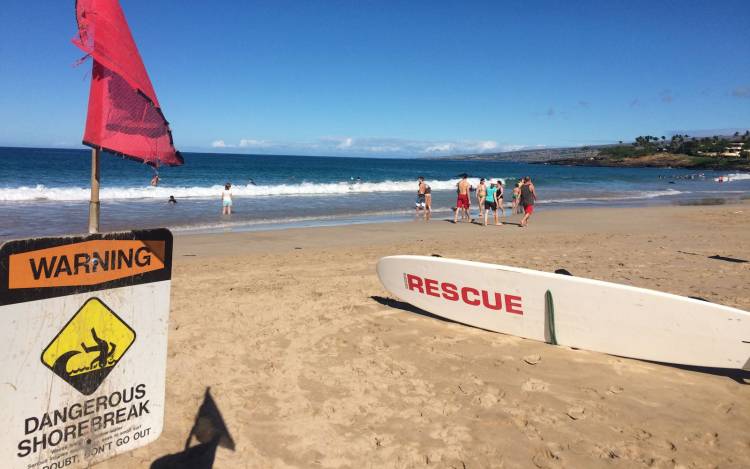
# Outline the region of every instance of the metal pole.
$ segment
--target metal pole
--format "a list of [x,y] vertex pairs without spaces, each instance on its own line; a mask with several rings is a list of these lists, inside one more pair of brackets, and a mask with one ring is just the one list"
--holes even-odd
[[91,191],[89,211],[89,233],[99,233],[100,209],[99,191],[100,183],[100,170],[99,159],[100,149],[92,149],[91,172]]

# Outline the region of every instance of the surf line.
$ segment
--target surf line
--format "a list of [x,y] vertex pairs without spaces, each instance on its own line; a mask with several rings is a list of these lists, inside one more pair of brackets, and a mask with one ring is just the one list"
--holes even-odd
[[406,289],[421,294],[456,302],[462,302],[468,305],[477,307],[481,306],[492,311],[501,311],[505,306],[505,312],[512,314],[523,315],[523,300],[520,296],[474,288],[470,286],[461,286],[448,282],[442,282],[437,280],[419,276],[414,274],[404,273],[404,284]]

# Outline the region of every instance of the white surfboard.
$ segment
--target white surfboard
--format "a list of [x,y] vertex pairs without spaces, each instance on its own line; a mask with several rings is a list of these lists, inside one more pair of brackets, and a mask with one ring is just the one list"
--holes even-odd
[[[376,267],[380,280],[389,292],[412,305],[447,319],[488,330],[546,342],[554,335],[558,344],[620,356],[662,362],[687,365],[750,370],[750,313],[734,308],[657,291],[589,279],[505,266],[459,260],[419,256],[393,256],[380,259]],[[548,307],[546,299],[549,290],[554,308]]]

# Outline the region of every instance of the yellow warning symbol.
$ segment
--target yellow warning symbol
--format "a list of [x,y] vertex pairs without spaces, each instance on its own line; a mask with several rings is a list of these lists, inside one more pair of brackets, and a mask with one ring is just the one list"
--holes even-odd
[[135,340],[135,332],[105,304],[97,298],[90,298],[84,304],[43,351],[41,360],[48,368],[84,395],[90,395],[97,389]]

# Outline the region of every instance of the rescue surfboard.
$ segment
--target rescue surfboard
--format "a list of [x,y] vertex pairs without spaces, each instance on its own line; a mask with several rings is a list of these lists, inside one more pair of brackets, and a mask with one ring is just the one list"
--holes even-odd
[[507,266],[443,258],[403,255],[381,258],[377,265],[377,273],[384,287],[398,298],[433,314],[464,324],[488,330],[550,343],[555,338],[557,344],[624,357],[684,365],[750,370],[750,313],[730,307],[658,291],[596,280]]

